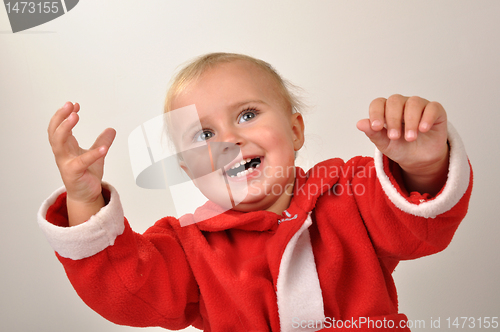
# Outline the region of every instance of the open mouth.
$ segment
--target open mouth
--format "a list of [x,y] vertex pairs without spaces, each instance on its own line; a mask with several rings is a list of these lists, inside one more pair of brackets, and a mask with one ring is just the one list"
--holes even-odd
[[261,157],[255,157],[253,158],[247,158],[240,161],[235,164],[229,169],[225,172],[231,177],[240,177],[245,176],[249,174],[255,170],[256,168],[260,166],[261,162]]

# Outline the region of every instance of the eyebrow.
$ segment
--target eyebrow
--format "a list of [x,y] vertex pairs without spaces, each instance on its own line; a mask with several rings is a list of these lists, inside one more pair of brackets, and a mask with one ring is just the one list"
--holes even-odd
[[254,103],[270,105],[262,100],[258,99],[253,99],[251,100],[245,100],[240,102],[236,102],[232,104],[229,105],[229,108],[233,109],[234,108],[238,108],[242,106],[242,105]]

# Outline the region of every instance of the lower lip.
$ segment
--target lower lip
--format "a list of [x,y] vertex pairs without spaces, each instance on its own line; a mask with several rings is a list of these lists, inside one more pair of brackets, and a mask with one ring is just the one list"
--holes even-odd
[[246,174],[248,175],[242,176],[236,176],[232,177],[226,174],[226,178],[230,181],[235,182],[239,182],[249,180],[257,177],[260,176],[261,171],[260,170],[263,166],[264,160],[261,156],[261,162],[258,167],[255,168],[253,172]]

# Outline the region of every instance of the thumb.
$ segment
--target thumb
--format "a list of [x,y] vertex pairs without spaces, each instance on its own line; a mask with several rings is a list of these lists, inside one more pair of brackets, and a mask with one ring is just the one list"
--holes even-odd
[[385,150],[389,144],[390,140],[387,135],[387,129],[383,128],[377,132],[371,128],[370,119],[363,119],[357,122],[357,129],[365,133],[365,134],[376,146],[381,152]]
[[98,136],[91,148],[91,149],[95,149],[102,146],[106,147],[106,150],[108,150],[114,140],[114,139],[116,135],[116,131],[112,128],[107,128]]

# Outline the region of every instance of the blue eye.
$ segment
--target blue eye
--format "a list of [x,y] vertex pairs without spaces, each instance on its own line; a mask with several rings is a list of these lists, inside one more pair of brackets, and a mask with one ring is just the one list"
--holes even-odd
[[251,109],[247,109],[240,114],[238,121],[238,123],[245,122],[249,121],[253,119],[257,116],[258,112],[257,110]]
[[194,138],[194,141],[198,142],[203,141],[205,141],[213,137],[214,135],[214,133],[212,131],[208,130],[202,130],[202,131],[197,133]]

